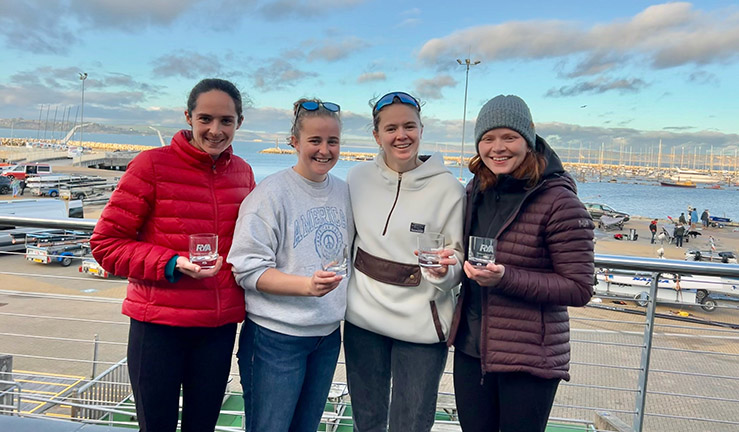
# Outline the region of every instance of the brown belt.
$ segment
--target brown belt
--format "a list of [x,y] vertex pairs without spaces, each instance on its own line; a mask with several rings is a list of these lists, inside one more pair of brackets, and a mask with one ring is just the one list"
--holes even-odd
[[355,269],[380,282],[400,286],[411,287],[419,285],[421,280],[421,272],[420,267],[416,264],[404,264],[374,256],[364,251],[360,248],[357,248],[354,264]]

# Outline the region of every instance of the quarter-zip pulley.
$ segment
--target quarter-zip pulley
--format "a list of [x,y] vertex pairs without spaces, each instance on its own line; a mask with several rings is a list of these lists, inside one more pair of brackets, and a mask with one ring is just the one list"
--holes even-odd
[[399,196],[400,191],[401,189],[402,173],[398,173],[398,178],[396,194],[395,199],[388,215],[382,234],[383,236],[386,235],[389,222],[397,203]]

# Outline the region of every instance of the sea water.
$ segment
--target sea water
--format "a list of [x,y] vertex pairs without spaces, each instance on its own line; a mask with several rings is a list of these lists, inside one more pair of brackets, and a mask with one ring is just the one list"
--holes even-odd
[[[736,187],[721,189],[689,188],[661,187],[657,183],[649,184],[616,183],[600,182],[579,182],[577,186],[578,195],[582,201],[603,203],[634,216],[665,219],[669,216],[677,220],[681,212],[687,213],[687,206],[696,207],[699,213],[708,208],[710,215],[730,218],[734,221],[739,219],[739,191]],[[274,142],[239,141],[237,137],[234,141],[234,152],[246,160],[252,167],[257,182],[278,171],[293,166],[296,162],[296,156],[289,154],[264,154],[259,152],[265,148],[274,147]],[[160,146],[158,137],[151,135],[137,135],[84,133],[84,139],[88,141]],[[355,165],[366,162],[339,160],[330,173],[344,180],[348,172]],[[342,151],[376,152],[376,147],[357,146],[347,143],[342,146]],[[35,140],[37,130],[15,130],[12,136],[17,138],[24,137]],[[11,137],[11,130],[0,128],[0,137]],[[431,154],[434,149],[421,146],[421,154]],[[466,182],[473,176],[466,168],[463,174]],[[456,178],[459,174],[458,168],[449,168]],[[164,136],[165,142],[169,142],[172,137]],[[280,144],[280,148],[287,148],[285,144]]]

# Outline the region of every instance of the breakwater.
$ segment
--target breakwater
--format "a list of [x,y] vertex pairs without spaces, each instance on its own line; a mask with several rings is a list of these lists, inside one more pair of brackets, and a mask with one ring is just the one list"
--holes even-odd
[[60,150],[65,150],[69,148],[80,147],[88,148],[97,151],[141,151],[152,148],[151,146],[135,144],[113,143],[90,141],[68,141],[65,145],[59,140],[42,139],[38,140],[31,140],[27,138],[0,138],[0,145],[7,147],[15,147],[36,148]]
[[[360,152],[340,151],[340,159],[352,161],[368,161],[373,159],[378,152]],[[260,153],[269,154],[295,154],[295,149],[286,149],[271,147],[260,151]],[[460,156],[444,156],[445,163],[448,165],[455,165],[459,166]],[[471,157],[465,157],[464,160],[465,165],[469,164]]]

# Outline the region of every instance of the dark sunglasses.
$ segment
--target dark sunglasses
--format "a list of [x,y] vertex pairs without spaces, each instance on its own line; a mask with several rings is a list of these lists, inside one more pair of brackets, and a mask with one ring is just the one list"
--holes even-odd
[[391,92],[381,97],[375,104],[373,111],[373,115],[375,115],[383,108],[388,105],[395,103],[396,97],[401,103],[410,105],[417,109],[420,113],[421,108],[417,100],[412,96],[404,92]]
[[304,101],[300,104],[297,115],[299,113],[301,108],[307,111],[314,111],[318,110],[321,106],[328,111],[333,112],[340,112],[340,107],[338,104],[330,102],[305,101]]

